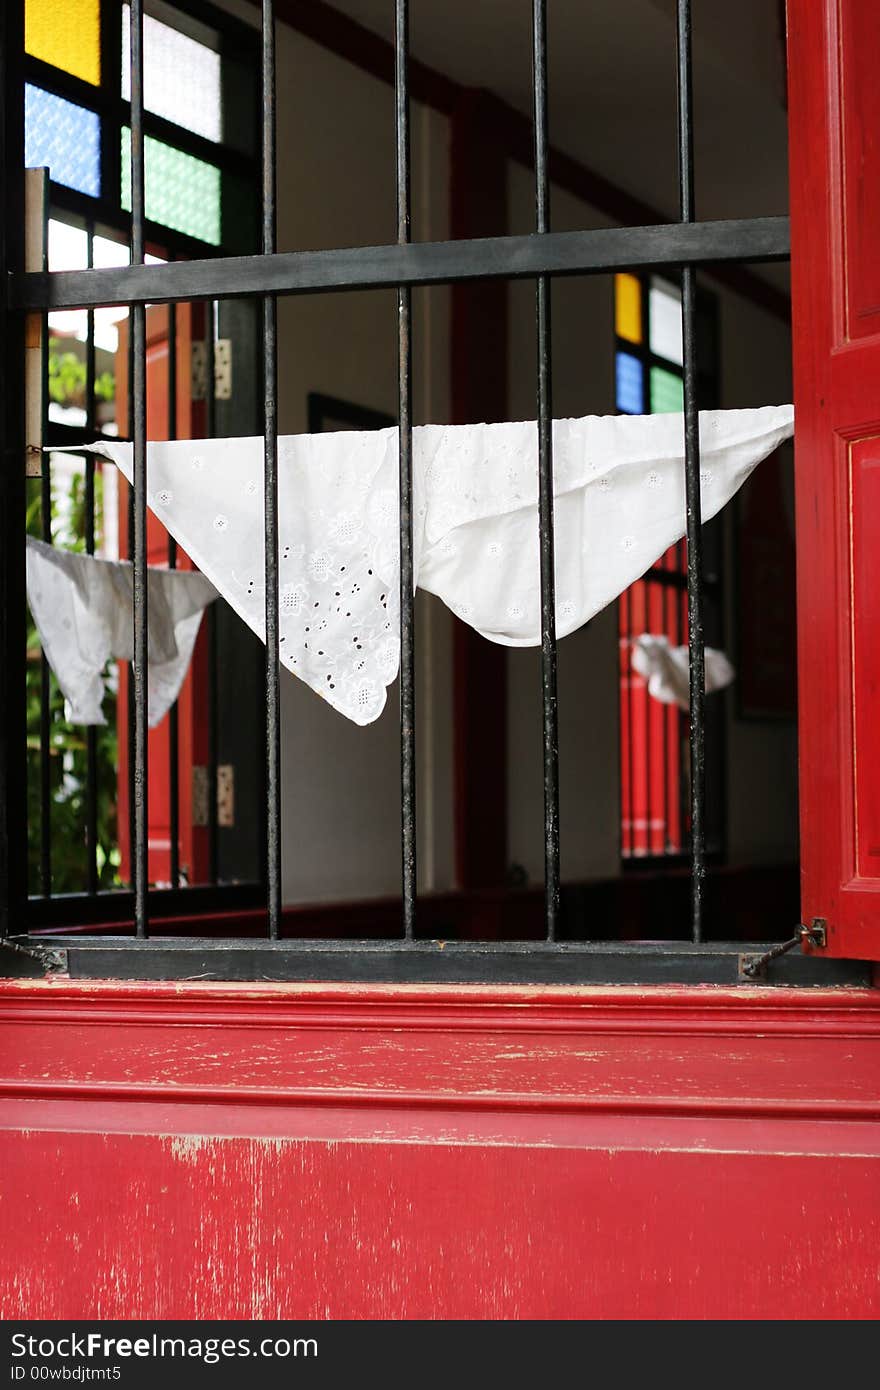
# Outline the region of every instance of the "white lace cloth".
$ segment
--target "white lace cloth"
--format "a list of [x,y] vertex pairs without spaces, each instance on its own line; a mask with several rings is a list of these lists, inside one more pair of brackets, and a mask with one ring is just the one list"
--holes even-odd
[[[646,680],[650,696],[665,704],[675,704],[685,711],[689,708],[689,652],[686,646],[672,647],[665,635],[643,634],[632,641],[632,668]],[[710,647],[705,647],[705,689],[708,694],[724,688],[735,680],[735,669],[724,652]]]
[[[280,662],[358,725],[379,716],[399,664],[397,429],[290,436],[279,439]],[[533,422],[465,426],[421,426],[413,431],[415,583],[440,596],[455,613],[492,641],[522,647],[541,642],[537,502],[537,430]],[[580,627],[635,580],[685,531],[682,415],[588,417],[554,422],[557,630],[560,638]],[[259,437],[150,444],[148,451],[148,505],[244,621],[264,640],[263,440]],[[792,406],[701,414],[703,517],[709,519],[728,501],[757,463],[793,432]],[[131,446],[104,441],[92,446],[131,477]]]
[[[103,671],[109,659],[131,660],[133,655],[133,614],[132,565],[59,549],[31,537],[27,537],[27,596],[44,652],[68,704],[68,717],[73,724],[105,724],[101,706],[105,691]],[[204,608],[218,596],[212,584],[199,572],[150,568],[148,574],[148,719],[151,726],[159,723],[176,699],[187,673]]]

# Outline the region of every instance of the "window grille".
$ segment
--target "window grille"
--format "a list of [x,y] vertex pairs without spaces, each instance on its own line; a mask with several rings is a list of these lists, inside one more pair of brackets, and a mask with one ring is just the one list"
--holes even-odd
[[[146,110],[143,0],[131,0],[129,12],[130,100],[125,156],[131,207],[130,265],[56,272],[24,271],[23,224],[24,85],[22,5],[5,6],[2,77],[6,98],[3,175],[7,226],[2,269],[9,272],[3,406],[5,428],[3,650],[10,669],[20,669],[23,632],[22,426],[20,409],[24,315],[124,304],[130,306],[132,376],[134,635],[132,742],[133,897],[130,934],[124,938],[41,937],[28,931],[21,861],[23,829],[16,809],[23,805],[22,704],[16,681],[4,693],[2,758],[5,868],[4,930],[24,954],[62,952],[72,973],[151,977],[583,981],[699,978],[720,982],[738,978],[739,949],[704,946],[706,850],[703,551],[700,520],[696,272],[700,266],[783,260],[789,256],[789,221],[778,217],[699,222],[694,200],[690,3],[677,0],[677,100],[679,219],[663,225],[554,233],[550,213],[546,0],[532,2],[535,227],[533,234],[423,243],[410,237],[409,0],[395,0],[396,242],[380,246],[278,253],[276,246],[275,35],[273,0],[263,0],[260,51],[260,254],[212,254],[209,235],[181,234],[188,258],[147,265],[147,245],[157,232],[144,187],[153,138],[168,134],[165,118]],[[549,287],[555,277],[602,274],[681,276],[681,372],[687,506],[685,585],[690,666],[689,793],[691,888],[686,940],[651,950],[627,943],[608,946],[559,940],[560,874],[557,666],[553,566],[553,385]],[[545,934],[543,942],[437,942],[418,938],[415,710],[416,699],[412,513],[412,288],[493,278],[534,280],[536,325],[535,402],[538,429]],[[381,288],[397,289],[401,643],[400,692],[401,916],[399,936],[379,942],[282,942],[278,551],[277,296]],[[265,941],[153,937],[147,855],[147,565],[145,313],[147,304],[211,303],[242,296],[261,306],[262,430],[265,443]],[[247,156],[206,146],[206,135],[174,129],[181,149],[237,176]],[[810,978],[846,964],[784,957],[781,966],[793,978]],[[122,196],[121,165],[102,155],[101,177],[111,177]],[[82,191],[72,187],[64,197],[81,210]]]

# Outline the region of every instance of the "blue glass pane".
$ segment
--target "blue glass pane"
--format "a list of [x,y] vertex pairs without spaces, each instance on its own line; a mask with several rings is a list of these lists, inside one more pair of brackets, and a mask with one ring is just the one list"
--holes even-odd
[[632,414],[641,414],[644,410],[644,384],[643,365],[639,359],[627,352],[620,351],[616,352],[616,404],[619,411]]
[[100,120],[97,113],[27,83],[25,91],[25,166],[31,168],[48,166],[52,180],[95,198],[100,195]]

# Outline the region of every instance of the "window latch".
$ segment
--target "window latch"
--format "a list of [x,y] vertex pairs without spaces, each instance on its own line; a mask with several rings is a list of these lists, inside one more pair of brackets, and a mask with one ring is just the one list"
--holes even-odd
[[808,945],[820,950],[827,945],[827,925],[824,919],[815,918],[810,925],[800,924],[792,938],[771,948],[760,955],[741,955],[739,963],[739,978],[754,979],[763,977],[769,964],[799,945]]

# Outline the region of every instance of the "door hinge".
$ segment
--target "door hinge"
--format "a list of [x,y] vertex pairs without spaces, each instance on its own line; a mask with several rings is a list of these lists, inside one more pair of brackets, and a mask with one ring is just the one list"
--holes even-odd
[[790,939],[758,955],[741,955],[739,959],[739,977],[747,979],[755,979],[764,976],[769,964],[799,945],[820,949],[827,947],[827,924],[825,919],[815,918],[810,925],[800,924],[795,935]]
[[[232,395],[232,350],[231,339],[216,339],[214,346],[214,400],[230,400]],[[208,356],[207,343],[203,340],[195,340],[191,346],[191,398],[195,401],[205,400],[207,391],[207,372]]]
[[[193,827],[200,828],[206,827],[209,822],[209,768],[204,765],[194,765],[192,769],[191,796],[191,815]],[[222,827],[234,827],[234,766],[226,764],[217,766],[216,804],[217,808],[217,826]]]

